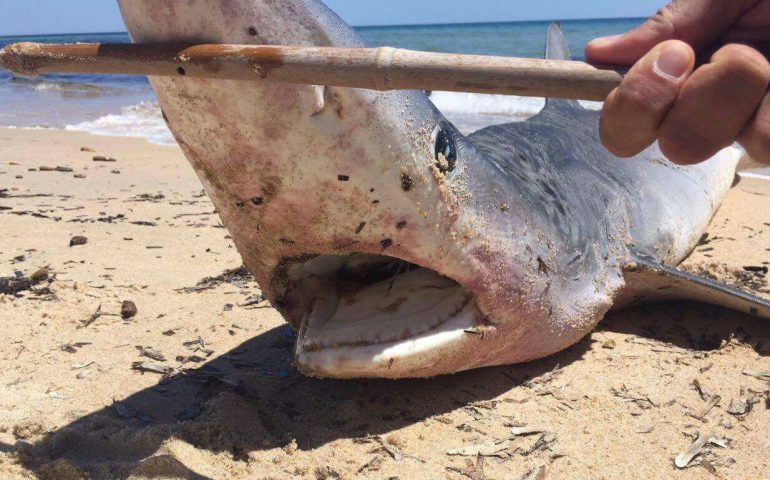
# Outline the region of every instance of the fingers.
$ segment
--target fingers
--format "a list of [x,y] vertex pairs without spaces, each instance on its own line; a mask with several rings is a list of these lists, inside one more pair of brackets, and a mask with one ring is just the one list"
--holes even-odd
[[678,98],[680,91],[693,70],[695,62],[695,53],[685,42],[673,40],[661,44],[656,47],[630,70],[621,86],[611,93],[605,102],[600,127],[600,136],[606,148],[618,157],[629,157],[637,154],[651,145],[658,137],[660,127]]
[[770,165],[770,96],[766,96],[754,118],[740,136],[739,141],[744,147],[749,155],[758,162]]
[[749,126],[766,94],[770,83],[770,65],[765,57],[751,47],[733,44],[723,47],[711,58],[711,63],[696,70],[684,83],[673,106],[660,127],[658,137],[661,150],[672,161],[682,164],[691,164],[706,160],[734,142],[749,125],[746,136],[747,142],[760,142],[761,134],[764,130],[764,117],[754,122],[754,127]]
[[664,41],[674,39],[685,41],[697,50],[707,46],[719,38],[740,16],[746,10],[757,4],[759,0],[674,0],[641,26],[622,35],[595,39],[586,46],[586,57],[590,62],[623,65],[631,65],[643,57],[657,44]]

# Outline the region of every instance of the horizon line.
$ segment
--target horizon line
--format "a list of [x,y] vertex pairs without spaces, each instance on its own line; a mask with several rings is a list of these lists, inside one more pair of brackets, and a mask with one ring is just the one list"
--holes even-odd
[[[584,18],[550,19],[540,19],[518,20],[466,22],[424,23],[388,24],[376,24],[354,25],[351,27],[355,29],[378,28],[420,27],[439,27],[443,26],[478,25],[510,24],[519,23],[570,22],[624,20],[634,20],[643,19],[646,17],[586,17]],[[36,37],[55,36],[78,35],[96,35],[119,34],[127,34],[127,31],[104,31],[100,32],[69,32],[47,33],[34,33],[18,34],[0,35],[0,39],[4,38],[19,37]]]

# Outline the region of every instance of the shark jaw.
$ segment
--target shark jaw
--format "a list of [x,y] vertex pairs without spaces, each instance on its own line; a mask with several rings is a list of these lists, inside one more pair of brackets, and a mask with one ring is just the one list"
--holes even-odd
[[[467,343],[478,343],[484,316],[478,309],[473,295],[465,287],[433,270],[415,265],[393,257],[367,254],[351,254],[345,256],[321,255],[309,260],[292,264],[285,270],[288,278],[287,300],[301,307],[294,310],[299,326],[296,348],[296,365],[304,373],[312,376],[342,378],[376,377],[383,378],[424,377],[435,375],[436,369],[450,362],[456,364],[456,353]],[[458,365],[454,367],[459,371],[473,366]]]

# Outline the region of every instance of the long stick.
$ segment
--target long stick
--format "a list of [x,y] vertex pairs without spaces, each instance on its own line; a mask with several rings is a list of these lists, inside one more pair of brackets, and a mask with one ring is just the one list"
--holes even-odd
[[35,76],[46,73],[79,73],[124,74],[239,80],[257,80],[371,89],[383,91],[412,89],[503,94],[602,101],[624,78],[618,71],[601,69],[581,62],[419,52],[386,47],[373,49],[274,46],[137,44],[129,45],[90,44],[54,45],[21,43],[7,46],[0,51],[0,65],[22,76]]

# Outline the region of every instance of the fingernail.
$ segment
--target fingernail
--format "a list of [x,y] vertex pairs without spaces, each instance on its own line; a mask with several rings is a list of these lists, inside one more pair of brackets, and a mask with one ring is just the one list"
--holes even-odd
[[590,41],[588,45],[593,48],[599,48],[607,46],[615,42],[622,35],[614,35],[610,36],[607,36],[594,39]]
[[654,65],[655,72],[661,76],[673,80],[678,80],[684,76],[689,72],[691,60],[691,56],[689,48],[685,45],[681,43],[672,43],[662,48]]

